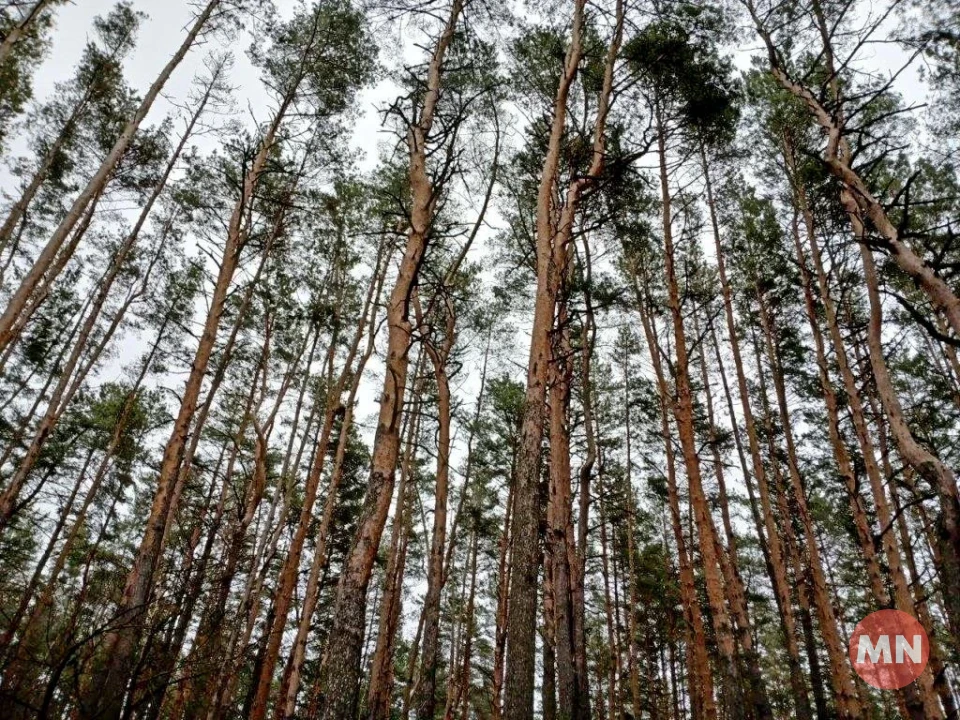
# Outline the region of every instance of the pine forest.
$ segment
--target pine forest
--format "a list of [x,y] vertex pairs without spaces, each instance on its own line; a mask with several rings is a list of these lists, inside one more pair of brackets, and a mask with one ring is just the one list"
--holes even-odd
[[[0,0],[0,720],[960,720],[960,2],[956,0]],[[868,635],[873,618],[906,618],[918,635]]]

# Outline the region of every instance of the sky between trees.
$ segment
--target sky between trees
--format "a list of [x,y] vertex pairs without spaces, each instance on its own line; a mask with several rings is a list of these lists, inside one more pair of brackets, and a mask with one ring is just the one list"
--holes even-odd
[[[587,720],[956,718],[960,623],[960,222],[958,8],[952,1],[734,0],[708,4],[669,0],[196,0],[191,2],[2,0],[0,15],[0,718],[225,719]],[[856,675],[847,646],[858,620],[880,608],[911,614],[929,635],[930,663],[909,686],[881,692]]]

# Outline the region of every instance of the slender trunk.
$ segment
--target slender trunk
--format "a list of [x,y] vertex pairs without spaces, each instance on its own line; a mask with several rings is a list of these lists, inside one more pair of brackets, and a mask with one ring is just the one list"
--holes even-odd
[[[245,237],[244,222],[246,206],[250,203],[285,113],[294,98],[290,92],[281,105],[243,182],[241,196],[233,208],[216,282],[204,326],[170,437],[165,448],[149,518],[133,565],[127,578],[118,614],[119,628],[107,637],[105,645],[106,668],[91,682],[86,692],[81,717],[114,719],[120,717],[129,671],[143,627],[143,619],[155,580],[155,572],[161,556],[171,517],[175,514],[181,465],[187,437],[197,404],[205,373],[214,348],[229,289]],[[207,9],[211,13],[216,2],[211,2]]]
[[[584,306],[581,331],[580,369],[581,383],[581,399],[586,450],[578,475],[578,510],[577,541],[575,552],[571,553],[571,589],[573,616],[573,645],[577,684],[577,716],[579,720],[589,720],[591,716],[591,701],[587,652],[586,605],[586,567],[590,521],[591,485],[595,466],[599,457],[597,436],[599,431],[594,412],[594,389],[592,379],[593,352],[596,340],[596,327],[591,286],[592,282],[592,262],[589,240],[583,235],[583,300]],[[623,16],[623,3],[617,5],[617,28],[622,28]],[[608,69],[615,53],[613,49],[620,43],[618,38],[608,51]],[[574,351],[570,348],[571,357]]]
[[629,346],[625,342],[623,362],[624,382],[624,406],[626,482],[626,496],[628,573],[629,593],[628,626],[628,667],[632,715],[636,718],[640,716],[641,711],[640,678],[639,664],[641,660],[638,638],[637,615],[640,609],[636,560],[636,510],[632,476],[632,436],[630,391],[631,387],[631,376],[629,358]]
[[608,671],[606,681],[608,698],[609,716],[612,720],[616,720],[619,716],[617,712],[618,702],[617,692],[618,662],[616,658],[619,654],[619,645],[617,641],[615,629],[617,622],[614,616],[614,601],[611,595],[609,561],[609,544],[607,526],[605,488],[600,488],[599,515],[601,550],[601,573],[603,581],[604,603],[604,615],[606,627],[606,638],[610,655]]
[[[940,495],[941,512],[937,528],[942,560],[940,569],[949,621],[955,637],[960,637],[957,631],[959,598],[950,595],[955,583],[960,577],[955,559],[960,557],[960,501],[958,497],[956,476],[953,471],[914,438],[888,370],[882,347],[882,309],[877,272],[872,252],[862,239],[863,228],[854,224],[859,239],[870,308],[868,331],[869,358],[878,394],[892,435],[903,460],[928,482],[932,489]],[[884,529],[891,531],[889,524]]]
[[557,720],[558,713],[555,638],[555,590],[553,586],[554,573],[552,566],[552,556],[545,553],[541,561],[544,569],[544,578],[542,590],[542,663],[541,703],[543,720]]
[[696,589],[694,574],[683,531],[676,475],[676,463],[669,421],[670,392],[661,359],[661,348],[648,312],[645,299],[639,296],[639,288],[634,278],[635,288],[638,295],[638,309],[658,387],[661,421],[661,433],[665,448],[668,502],[679,565],[681,601],[690,636],[686,644],[688,654],[690,694],[695,717],[715,720],[718,715],[706,643],[706,634]]
[[[73,374],[96,326],[116,280],[134,249],[155,204],[162,193],[210,99],[214,87],[223,68],[222,62],[217,69],[168,162],[162,175],[141,211],[135,224],[113,256],[106,272],[100,280],[90,308],[69,355],[61,370],[60,379],[48,405],[48,409],[35,432],[29,448],[0,499],[0,534],[8,523],[18,495],[40,455],[43,446],[55,428],[86,372],[80,373],[74,379]],[[161,244],[170,232],[174,218],[172,214],[161,231]],[[125,312],[118,311],[113,318],[113,329],[117,326]],[[113,333],[108,333],[99,345],[103,348]],[[90,369],[95,360],[91,359],[86,363],[86,371]],[[141,285],[146,286],[149,276],[149,270]],[[121,310],[126,311],[129,301]],[[72,390],[67,389],[72,380]]]
[[436,194],[427,169],[427,146],[441,92],[441,79],[445,56],[454,36],[462,8],[462,0],[453,0],[447,20],[431,58],[419,120],[408,128],[409,176],[412,204],[407,242],[387,310],[388,338],[385,375],[373,452],[372,467],[357,530],[340,577],[334,608],[329,642],[321,673],[321,684],[324,695],[321,717],[325,720],[337,720],[355,715],[360,672],[360,657],[368,582],[392,499],[400,439],[400,421],[406,387],[412,331],[410,307],[436,209]]
[[376,647],[371,664],[366,713],[367,720],[387,720],[391,717],[394,671],[394,658],[408,542],[412,527],[412,493],[409,488],[413,483],[411,476],[416,444],[420,434],[422,403],[417,400],[406,421],[408,428],[400,474],[397,508],[393,523],[380,607],[379,627],[377,633]]
[[6,62],[10,56],[17,42],[21,40],[24,35],[29,32],[34,25],[41,17],[43,13],[51,4],[53,0],[35,0],[34,3],[23,17],[20,22],[13,26],[0,43],[0,65]]
[[503,531],[500,538],[497,571],[495,627],[494,635],[493,664],[491,684],[491,719],[503,720],[502,693],[504,677],[507,623],[509,615],[509,606],[508,602],[511,564],[509,554],[511,545],[509,532],[510,532],[514,499],[513,484],[508,487],[508,494],[505,507]]
[[4,351],[14,338],[15,326],[22,327],[21,316],[41,281],[52,282],[57,273],[50,277],[46,277],[60,251],[91,201],[102,193],[118,164],[130,146],[140,126],[171,75],[193,46],[204,27],[221,4],[222,0],[209,0],[200,14],[195,20],[183,42],[173,57],[165,66],[145,95],[134,115],[128,123],[94,176],[76,199],[11,298],[7,307],[0,317],[0,351]]
[[[809,698],[799,660],[796,620],[790,588],[787,578],[784,548],[772,509],[766,471],[761,454],[755,418],[751,407],[749,392],[734,315],[732,289],[727,277],[725,257],[711,184],[706,173],[708,204],[728,336],[733,360],[753,471],[760,497],[760,512],[756,507],[743,448],[736,422],[732,423],[743,473],[751,499],[751,508],[754,513],[758,536],[761,541],[782,624],[789,661],[791,683],[798,717],[811,717]],[[714,337],[717,358],[732,420],[734,417],[731,395],[724,372],[717,342]],[[709,168],[704,157],[704,167]]]
[[[565,300],[558,300],[557,330],[552,347],[549,414],[550,413],[549,497],[547,503],[547,538],[545,546],[552,578],[552,641],[556,664],[557,720],[574,720],[577,712],[577,679],[574,664],[574,637],[572,591],[571,582],[573,553],[571,491],[570,443],[568,421],[572,371],[569,322]],[[565,264],[557,271],[566,277],[569,253]]]
[[[457,684],[456,694],[461,700],[460,720],[469,720],[472,695],[471,668],[473,649],[473,642],[476,629],[475,606],[478,574],[477,569],[479,542],[479,534],[474,528],[471,533],[470,558],[470,581],[465,613],[465,636],[462,655],[463,659],[459,682]],[[452,720],[456,709],[452,706],[449,711],[445,713],[445,720]]]
[[[703,561],[703,573],[717,644],[721,657],[726,690],[732,696],[727,696],[727,709],[733,718],[743,717],[746,698],[742,697],[744,688],[737,663],[732,628],[725,601],[723,583],[719,570],[719,561],[716,555],[716,532],[703,488],[694,421],[693,395],[690,382],[688,350],[680,294],[672,227],[673,219],[672,200],[668,176],[666,148],[666,129],[657,110],[657,139],[662,215],[662,226],[668,305],[672,321],[676,363],[674,371],[675,395],[671,407],[678,431],[683,459],[689,485],[691,512],[697,523],[700,554]],[[770,715],[765,702],[757,704],[757,710],[763,718]]]
[[[439,643],[441,594],[445,579],[444,556],[446,545],[447,505],[450,467],[452,403],[447,365],[455,339],[455,316],[451,300],[447,299],[444,303],[446,318],[446,334],[441,348],[436,346],[432,338],[425,339],[424,350],[432,363],[437,389],[438,440],[434,500],[434,520],[428,563],[427,590],[422,611],[424,615],[423,646],[421,657],[419,696],[417,703],[417,718],[433,720],[436,710],[437,678],[436,680]],[[420,316],[418,297],[414,297]]]

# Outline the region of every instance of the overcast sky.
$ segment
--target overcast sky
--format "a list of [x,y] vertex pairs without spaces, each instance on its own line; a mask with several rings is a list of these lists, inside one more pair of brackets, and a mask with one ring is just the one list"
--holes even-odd
[[[191,0],[133,0],[133,7],[149,16],[141,24],[136,48],[125,64],[125,75],[130,86],[142,96],[182,42],[193,16]],[[71,79],[86,42],[92,37],[92,22],[95,16],[108,14],[117,0],[75,0],[57,11],[49,54],[34,74],[34,96],[42,104],[55,90],[55,84]],[[238,116],[250,127],[250,112],[261,122],[269,118],[270,99],[260,82],[259,72],[250,62],[246,54],[251,41],[250,35],[240,35],[234,48],[235,61],[231,77]],[[378,143],[387,137],[381,130],[381,120],[376,108],[396,93],[387,82],[361,93],[357,104],[361,115],[355,126],[352,141],[357,150],[355,157],[364,169],[372,168],[376,160]],[[223,50],[221,45],[196,46],[180,65],[164,88],[163,98],[155,103],[148,118],[148,123],[157,123],[176,109],[170,104],[186,98],[209,50]],[[357,419],[362,433],[370,442],[375,424],[377,381],[361,384]],[[129,367],[144,350],[134,336],[125,336],[120,341],[117,354],[102,372],[103,378],[115,377],[121,368]],[[291,12],[297,4],[296,0],[274,0],[281,11]],[[13,140],[14,153],[26,153],[25,137]],[[380,372],[380,360],[374,357],[367,370],[374,374]]]
[[[126,63],[126,76],[130,86],[140,93],[144,93],[181,42],[193,15],[191,0],[133,0],[134,7],[148,15],[141,27],[137,47]],[[56,83],[70,78],[84,46],[90,36],[94,16],[107,14],[115,4],[115,0],[75,0],[57,11],[52,47],[48,57],[34,75],[35,97],[41,102],[50,96]],[[358,99],[360,115],[352,140],[363,168],[371,168],[376,160],[378,143],[387,137],[381,133],[379,113],[375,109],[393,97],[396,91],[386,82],[377,87],[366,91]],[[250,111],[261,121],[269,117],[269,98],[260,83],[258,70],[249,63],[246,52],[251,40],[247,34],[237,40],[231,81],[236,90],[237,111],[248,117]],[[164,97],[177,102],[186,97],[194,77],[201,68],[208,49],[201,46],[193,49],[165,87]],[[902,63],[902,53],[888,44],[864,53],[866,64],[873,70],[891,72]],[[913,70],[902,76],[897,86],[910,102],[922,101],[925,89]],[[740,68],[749,67],[749,56],[756,53],[760,47],[746,27],[735,56]],[[362,398],[360,418],[369,421],[375,408],[375,382],[362,384],[366,397]],[[157,123],[172,110],[168,100],[156,102],[149,118],[149,122]],[[389,48],[412,49],[413,37],[405,37],[398,43],[382,43]],[[291,12],[298,0],[274,0],[282,12]],[[122,365],[132,358],[134,348],[124,348],[117,361]],[[457,383],[469,383],[469,371],[457,378]],[[483,244],[481,239],[474,251],[481,251]],[[523,346],[523,333],[520,329],[519,345]],[[369,434],[372,426],[363,422]]]
[[[141,25],[136,49],[126,63],[126,76],[130,86],[142,95],[174,53],[185,35],[193,15],[191,0],[133,0],[133,7],[149,16]],[[107,15],[117,0],[75,0],[57,11],[52,47],[44,63],[34,75],[35,98],[41,101],[50,96],[56,83],[70,78],[86,43],[91,36],[93,19],[98,15]],[[237,109],[246,114],[249,107],[262,122],[267,116],[269,98],[260,83],[258,70],[251,65],[246,54],[251,40],[248,35],[241,35],[234,49],[235,63],[231,78],[232,85],[236,87]],[[366,90],[359,99],[362,116],[357,125],[352,143],[364,154],[364,165],[368,167],[376,160],[376,143],[383,137],[380,133],[380,118],[375,108],[386,96],[385,88]],[[164,97],[174,101],[185,99],[195,75],[201,68],[208,49],[200,45],[194,48],[177,69],[164,89]],[[149,117],[149,122],[157,122],[172,110],[168,101],[157,101]],[[296,0],[274,0],[282,12],[290,12],[296,6]]]

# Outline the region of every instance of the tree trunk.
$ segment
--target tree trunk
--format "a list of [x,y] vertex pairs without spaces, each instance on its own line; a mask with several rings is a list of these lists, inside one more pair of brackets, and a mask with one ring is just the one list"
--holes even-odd
[[427,170],[427,144],[440,95],[443,64],[462,10],[462,0],[453,0],[447,22],[434,50],[428,69],[427,87],[419,120],[408,129],[409,171],[412,205],[407,243],[387,309],[388,339],[385,377],[374,446],[371,473],[361,512],[359,527],[348,554],[338,587],[329,642],[321,674],[322,691],[324,695],[322,720],[340,720],[356,713],[361,643],[368,582],[391,502],[399,450],[400,420],[406,386],[411,340],[410,304],[417,285],[419,270],[426,248],[435,210],[434,189]]
[[[444,303],[446,319],[446,331],[442,347],[437,347],[432,338],[425,338],[424,350],[432,363],[437,389],[438,442],[434,500],[434,520],[428,563],[427,590],[423,605],[424,622],[417,717],[426,720],[433,720],[436,712],[437,679],[436,681],[440,623],[440,601],[446,573],[444,558],[446,546],[447,504],[449,487],[452,409],[450,385],[447,366],[455,339],[455,325],[456,319],[452,305],[452,300],[448,298]],[[414,302],[419,306],[419,299],[415,296]]]
[[638,632],[637,615],[640,608],[637,583],[636,554],[636,514],[632,475],[632,438],[630,390],[631,386],[631,375],[629,359],[629,345],[625,342],[623,362],[624,384],[625,468],[626,472],[628,581],[629,586],[628,633],[628,667],[632,716],[640,718],[642,705],[641,700],[639,675],[640,651],[637,636]]
[[394,518],[380,607],[380,613],[376,647],[371,664],[366,713],[367,720],[389,720],[391,716],[394,670],[394,654],[399,623],[408,540],[412,530],[412,493],[408,486],[415,483],[411,476],[416,444],[420,434],[422,404],[418,400],[407,418],[408,430],[398,489],[397,511]]
[[508,597],[509,593],[511,564],[509,554],[511,545],[509,532],[510,532],[514,499],[514,486],[510,483],[504,514],[504,525],[499,544],[499,553],[497,569],[496,604],[492,678],[491,683],[491,720],[503,720],[502,693],[504,676],[507,624],[509,613]]
[[[928,482],[932,489],[940,495],[941,513],[937,527],[942,560],[940,569],[949,621],[955,637],[960,637],[957,626],[960,616],[960,599],[950,594],[960,576],[956,560],[960,555],[960,503],[958,499],[957,482],[953,471],[923,446],[916,442],[905,416],[883,354],[882,339],[882,308],[876,267],[872,252],[863,239],[863,227],[854,221],[854,227],[858,235],[870,308],[868,331],[869,356],[878,395],[895,442],[903,460]],[[887,525],[888,533],[893,530]]]
[[24,36],[39,19],[46,8],[51,5],[52,0],[36,0],[19,23],[13,26],[0,43],[0,64],[5,63],[10,56],[16,43]]
[[[733,718],[740,718],[745,710],[744,688],[737,663],[731,622],[725,603],[723,582],[720,576],[718,559],[716,555],[716,532],[703,488],[694,423],[693,397],[690,382],[688,350],[681,303],[672,228],[673,216],[671,192],[669,186],[666,150],[666,130],[657,111],[657,138],[667,296],[667,302],[672,320],[676,363],[674,371],[675,395],[671,404],[678,431],[683,459],[689,484],[691,512],[696,521],[705,584],[718,648],[721,656],[726,690],[733,695],[726,697],[728,711]],[[769,717],[769,710],[764,702],[756,708],[761,717]]]
[[641,296],[635,276],[634,285],[638,298],[638,308],[652,364],[654,368],[660,402],[661,432],[665,448],[668,501],[679,566],[681,599],[689,630],[687,648],[690,666],[689,671],[690,694],[694,717],[715,720],[718,715],[707,649],[706,635],[697,593],[694,575],[683,532],[676,473],[674,448],[669,425],[669,415],[670,393],[661,359],[661,349],[651,320],[648,315],[646,300]]
[[[156,202],[162,193],[208,103],[223,67],[222,62],[217,68],[168,163],[161,177],[141,211],[136,222],[112,258],[105,274],[100,280],[86,319],[81,327],[69,356],[62,368],[59,381],[51,396],[46,413],[39,423],[27,452],[0,498],[0,535],[9,523],[18,495],[40,455],[45,442],[55,428],[86,373],[81,373],[74,379],[73,374],[95,328],[115,282],[135,246]],[[174,219],[172,214],[161,231],[162,240],[168,235]],[[117,326],[125,313],[117,311],[113,319],[113,329]],[[113,333],[112,332],[99,342],[102,349]],[[86,371],[90,370],[94,360],[86,362]],[[149,269],[142,285],[148,285]],[[130,306],[128,301],[121,310]]]
[[[796,622],[780,534],[772,509],[766,472],[761,454],[756,424],[751,406],[748,386],[734,317],[732,289],[727,277],[725,258],[711,185],[707,176],[708,204],[729,342],[732,353],[754,477],[759,491],[761,512],[757,512],[752,495],[752,489],[736,422],[733,425],[739,455],[757,527],[781,619],[790,667],[791,685],[798,715],[802,717],[810,717],[809,699],[799,660]],[[732,419],[733,407],[717,344],[714,338],[718,361]]]
[[[174,499],[177,495],[183,452],[205,374],[216,340],[228,292],[243,243],[245,208],[251,200],[282,120],[293,98],[291,93],[285,98],[261,144],[259,151],[244,179],[240,198],[233,208],[219,271],[201,337],[193,361],[172,432],[165,448],[149,518],[132,568],[128,576],[117,617],[120,624],[117,630],[108,635],[105,645],[106,667],[91,683],[86,692],[81,717],[116,719],[120,715],[131,662],[142,631],[143,618],[155,580],[155,572],[161,556],[170,521],[176,510]],[[211,12],[216,3],[212,1],[207,10]]]
[[208,0],[203,10],[193,23],[186,37],[173,57],[164,67],[145,95],[133,117],[128,123],[94,176],[76,199],[71,207],[12,296],[7,307],[0,317],[0,353],[14,340],[15,325],[22,327],[21,316],[41,281],[52,282],[55,276],[46,277],[62,247],[81,218],[85,210],[94,198],[102,194],[115,169],[130,146],[140,126],[171,75],[195,43],[204,27],[221,4],[222,0]]

